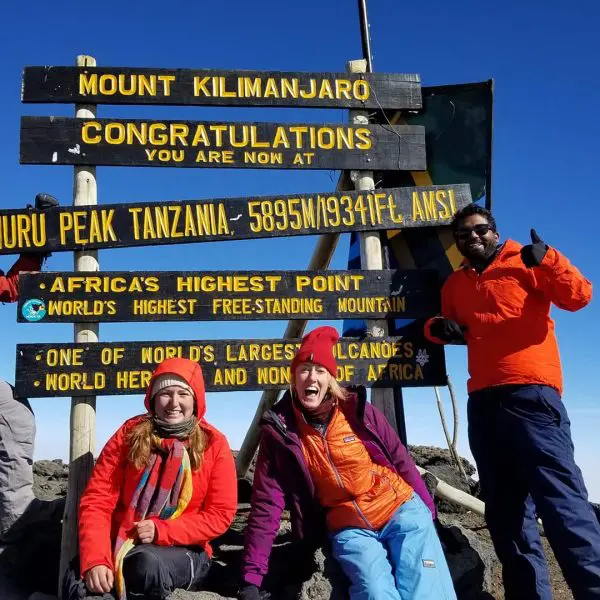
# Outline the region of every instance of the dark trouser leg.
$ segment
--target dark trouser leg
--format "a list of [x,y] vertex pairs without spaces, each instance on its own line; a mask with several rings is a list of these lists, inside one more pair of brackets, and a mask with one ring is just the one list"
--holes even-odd
[[524,386],[505,400],[506,417],[514,422],[513,430],[518,432],[514,439],[517,452],[523,456],[532,495],[539,515],[542,519],[546,535],[559,564],[576,600],[600,599],[600,525],[588,500],[587,493],[580,469],[576,465],[568,415],[558,393],[552,388],[545,386]]
[[141,544],[132,549],[125,558],[123,566],[123,572],[128,599],[134,599],[163,600],[176,589],[195,589],[200,585],[207,575],[210,565],[210,561],[206,553],[199,548],[173,547],[158,546],[151,544]]
[[76,556],[71,562],[63,577],[62,584],[62,596],[63,600],[85,600],[89,599],[100,600],[114,600],[114,594],[110,593],[105,594],[89,592],[86,587],[80,576],[79,565],[79,556]]
[[526,479],[521,476],[519,465],[522,458],[515,453],[512,441],[513,434],[508,423],[504,423],[500,390],[487,390],[470,395],[468,406],[468,419],[470,447],[476,462],[480,481],[482,497],[486,504],[486,520],[497,555],[502,565],[506,600],[551,600],[552,596],[544,554]]

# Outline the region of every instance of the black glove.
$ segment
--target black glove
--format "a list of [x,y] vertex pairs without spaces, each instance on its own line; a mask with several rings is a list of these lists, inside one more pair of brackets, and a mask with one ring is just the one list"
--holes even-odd
[[[38,193],[35,198],[35,209],[45,211],[43,210],[54,208],[59,206],[58,200],[54,197],[48,194],[44,193]],[[34,208],[29,203],[26,208]]]
[[464,335],[464,328],[453,320],[440,317],[435,319],[430,326],[430,334],[447,343],[460,344],[466,343]]
[[259,588],[255,585],[251,584],[245,584],[239,588],[237,596],[238,600],[261,600],[261,596]]
[[534,229],[531,229],[530,232],[532,244],[527,245],[522,247],[520,252],[521,254],[521,258],[526,267],[531,268],[535,266],[539,266],[542,262],[547,252],[548,246],[543,242]]
[[[43,211],[49,209],[54,208],[59,206],[59,203],[57,199],[51,195],[44,193],[39,193],[35,196],[35,209]],[[33,251],[24,253],[23,252],[22,256],[33,258],[38,258],[41,262],[41,266],[43,266],[44,261],[51,256],[51,253],[42,251],[38,252]],[[33,209],[32,205],[28,204],[26,208]]]

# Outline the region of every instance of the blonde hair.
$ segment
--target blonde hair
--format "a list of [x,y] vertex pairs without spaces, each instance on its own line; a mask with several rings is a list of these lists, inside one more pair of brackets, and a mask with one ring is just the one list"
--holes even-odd
[[[346,389],[342,387],[334,376],[328,371],[329,378],[328,383],[328,394],[332,396],[336,400],[340,401],[344,401],[348,397],[348,393]],[[290,382],[289,387],[292,398],[294,398],[297,393],[295,387],[295,373],[293,373]]]
[[[127,434],[127,441],[129,445],[128,460],[134,464],[136,468],[141,469],[148,465],[150,458],[152,452],[161,448],[161,439],[155,432],[154,424],[152,419],[152,415],[149,414],[144,416],[140,422]],[[208,436],[198,423],[188,438],[189,442],[188,452],[190,459],[190,463],[193,470],[199,469],[202,464]]]

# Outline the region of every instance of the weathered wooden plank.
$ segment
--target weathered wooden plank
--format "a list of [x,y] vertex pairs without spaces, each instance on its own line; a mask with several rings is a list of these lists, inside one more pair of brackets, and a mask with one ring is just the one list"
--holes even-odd
[[346,108],[420,109],[422,105],[420,77],[414,74],[350,74],[346,73],[221,70],[166,69],[119,67],[101,67],[89,68],[42,66],[30,66],[23,70],[22,102],[33,103],[148,104],[177,105],[193,105]]
[[50,117],[21,117],[20,160],[22,164],[132,166],[152,167],[322,169],[422,170],[426,168],[424,126],[396,126],[331,124],[293,124],[196,121],[105,119],[82,119]]
[[343,191],[274,196],[103,205],[99,207],[62,207],[45,211],[27,210],[0,210],[0,254],[14,254],[26,251],[63,251],[249,239],[372,230],[388,230],[448,224],[455,212],[471,202],[469,185],[381,189],[371,192]]
[[[286,388],[289,383],[289,366],[301,339],[259,339],[255,340],[231,340],[163,341],[81,344],[21,344],[17,346],[16,389],[20,397],[35,397],[128,394],[145,391],[152,369],[166,357],[182,356],[199,362],[202,367],[207,391],[236,391]],[[364,339],[342,338],[336,348],[338,367],[337,379],[342,383],[363,384],[371,387],[414,386],[442,385],[445,380],[445,371],[443,347],[426,341],[422,335],[422,322],[415,321],[415,336]]]
[[83,322],[244,320],[382,318],[426,318],[439,312],[439,287],[437,273],[433,271],[295,271],[113,272],[103,272],[87,275],[55,273],[22,274],[19,287],[18,321],[32,323]]

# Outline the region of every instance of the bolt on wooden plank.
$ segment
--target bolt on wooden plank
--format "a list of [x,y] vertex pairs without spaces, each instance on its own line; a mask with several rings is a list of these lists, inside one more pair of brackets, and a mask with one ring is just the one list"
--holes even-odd
[[158,167],[304,169],[347,169],[422,170],[426,168],[424,127],[403,125],[397,126],[330,124],[293,124],[121,119],[83,119],[55,117],[21,117],[20,164],[133,166]]
[[[237,340],[160,341],[82,344],[18,344],[17,352],[15,388],[20,397],[34,397],[131,394],[145,391],[153,368],[165,358],[180,356],[199,362],[202,366],[207,392],[282,389],[289,385],[289,366],[301,341],[300,339],[252,339]],[[364,339],[341,338],[335,349],[338,365],[337,378],[341,383],[377,387],[442,385],[446,378],[443,348],[424,339],[422,335],[422,322],[415,321],[414,336]]]
[[439,312],[440,289],[436,271],[399,271],[383,270],[379,271],[292,271],[110,272],[81,275],[58,273],[41,273],[21,275],[19,287],[18,321],[33,323],[84,322],[248,320],[281,319],[333,319],[381,317],[390,318],[426,318]]
[[119,204],[88,207],[63,207],[42,211],[32,210],[0,210],[0,254],[13,254],[30,251],[61,251],[235,240],[371,230],[390,230],[448,224],[455,212],[471,202],[470,187],[466,184],[458,185],[380,189],[369,192],[328,192],[275,196]]
[[28,103],[142,104],[290,107],[418,109],[422,108],[420,76],[415,74],[350,74],[346,73],[209,70],[114,67],[26,66],[23,73],[22,101]]

